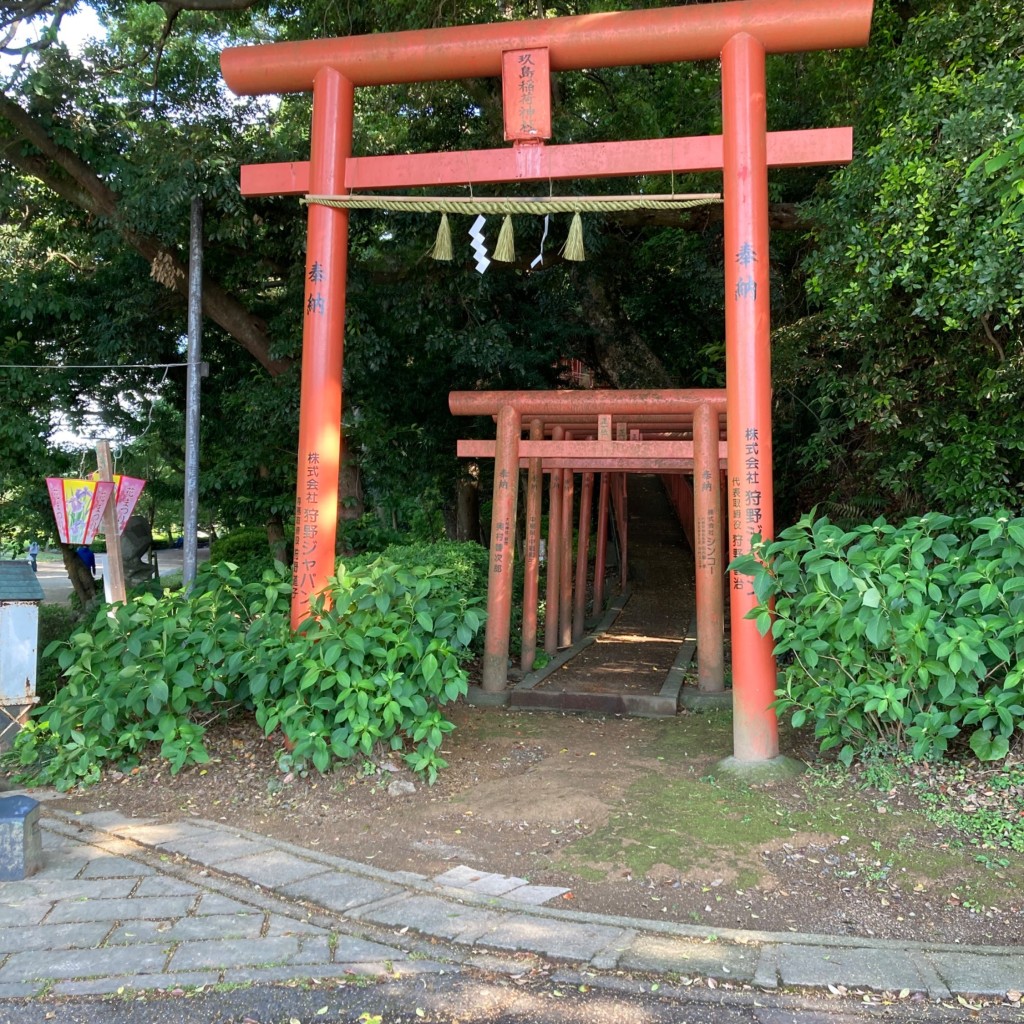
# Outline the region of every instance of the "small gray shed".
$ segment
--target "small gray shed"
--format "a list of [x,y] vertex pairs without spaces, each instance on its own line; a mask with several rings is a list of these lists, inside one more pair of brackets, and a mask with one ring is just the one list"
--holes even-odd
[[38,633],[38,608],[44,597],[44,592],[35,574],[26,562],[0,562],[0,752],[9,749],[17,733],[37,702],[36,687]]

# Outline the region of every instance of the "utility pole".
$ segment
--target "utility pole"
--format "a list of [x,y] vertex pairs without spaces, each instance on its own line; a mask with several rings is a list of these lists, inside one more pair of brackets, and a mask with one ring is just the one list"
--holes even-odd
[[194,581],[197,570],[199,448],[201,356],[202,278],[203,269],[202,200],[195,196],[191,202],[189,275],[188,290],[188,328],[184,511],[183,516],[183,586],[187,591]]

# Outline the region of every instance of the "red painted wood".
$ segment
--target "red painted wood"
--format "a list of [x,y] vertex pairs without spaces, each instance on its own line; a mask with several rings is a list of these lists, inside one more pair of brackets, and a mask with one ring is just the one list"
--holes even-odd
[[677,390],[652,390],[623,391],[605,390],[538,392],[521,391],[453,392],[449,393],[449,408],[454,415],[495,415],[503,405],[513,405],[521,415],[532,417],[611,414],[615,416],[691,414],[698,405],[709,404],[718,411],[725,413],[726,394],[724,390],[683,389]]
[[[520,456],[524,458],[543,458],[545,462],[575,465],[579,468],[608,464],[613,466],[619,462],[635,465],[650,461],[652,465],[664,459],[693,461],[694,455],[694,442],[690,440],[656,441],[605,441],[547,440],[535,441],[531,439],[520,443]],[[457,457],[476,458],[494,458],[495,442],[478,439],[462,439],[457,442]],[[719,442],[719,453],[722,460],[727,457],[727,442]]]
[[[528,475],[526,509],[526,547],[524,564],[523,619],[521,653],[521,667],[525,673],[531,671],[536,657],[539,589],[539,548],[541,524],[543,484],[543,475],[540,459],[528,459]],[[530,440],[539,440],[542,436],[542,422],[538,419],[530,425]]]
[[[749,552],[753,535],[773,536],[768,193],[766,134],[765,47],[753,35],[742,33],[729,40],[722,53],[724,168],[723,174],[727,392],[729,413],[728,450],[728,496],[732,555]],[[779,754],[777,718],[771,708],[777,677],[770,636],[762,638],[753,620],[744,618],[756,602],[750,577],[730,574],[731,643],[734,687],[734,757],[740,761],[770,761]]]
[[[353,157],[346,162],[345,182],[348,189],[363,191],[388,188],[413,188],[537,180],[562,180],[580,177],[608,177],[721,170],[722,164],[722,136],[535,146],[527,157],[513,147],[465,152]],[[852,128],[839,127],[768,133],[768,158],[771,167],[819,166],[848,163],[852,158]],[[307,162],[242,165],[241,192],[249,197],[320,194],[310,187]]]
[[573,516],[575,496],[575,472],[570,467],[562,473],[562,528],[559,569],[559,648],[566,648],[572,645],[573,577]]
[[482,671],[482,689],[488,692],[499,692],[505,689],[507,678],[511,608],[513,591],[513,563],[519,470],[519,418],[510,406],[499,412],[493,486],[486,629]]
[[[545,617],[545,650],[550,656],[558,651],[559,596],[560,592],[560,556],[562,537],[562,511],[563,472],[560,467],[551,471],[549,485],[549,525],[547,543],[546,600]],[[558,442],[564,435],[563,427],[555,427],[554,438]]]
[[[348,244],[348,211],[312,206],[308,213],[305,307],[303,314],[303,343],[291,625],[295,630],[309,614],[309,600],[334,575],[341,440],[343,340],[344,333]],[[354,87],[341,74],[328,68],[319,74],[314,92],[311,173],[317,188],[345,191],[340,176],[351,147]]]
[[576,565],[572,633],[572,639],[574,643],[581,639],[585,630],[586,595],[589,558],[590,529],[594,483],[594,474],[590,472],[583,472],[577,535],[578,536]]
[[221,58],[222,73],[229,87],[240,96],[311,90],[318,69],[329,65],[359,86],[497,76],[501,74],[501,55],[504,50],[548,48],[553,71],[699,60],[717,60],[726,42],[738,32],[752,33],[770,53],[788,53],[865,45],[869,36],[872,0],[732,0],[728,2],[453,27],[259,45],[224,49]]
[[504,134],[506,141],[543,140],[551,138],[551,95],[549,51],[545,48],[529,50],[509,50],[502,53],[502,83]]
[[725,563],[720,543],[722,511],[719,464],[716,450],[718,425],[709,410],[702,409],[695,415],[695,460],[692,501],[695,542],[693,547],[696,566],[697,644],[698,688],[702,693],[724,692],[724,593]]
[[609,473],[603,471],[600,475],[596,548],[593,593],[593,615],[600,616],[604,609],[604,588],[607,565],[607,550],[610,496],[609,481]]

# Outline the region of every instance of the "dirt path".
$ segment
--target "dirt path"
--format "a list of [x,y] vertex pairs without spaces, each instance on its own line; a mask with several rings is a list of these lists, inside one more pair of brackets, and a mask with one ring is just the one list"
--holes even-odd
[[631,592],[626,605],[610,629],[537,689],[594,693],[625,692],[658,692],[684,641],[695,610],[693,558],[658,477],[633,475],[629,477],[628,512],[629,520],[628,561]]

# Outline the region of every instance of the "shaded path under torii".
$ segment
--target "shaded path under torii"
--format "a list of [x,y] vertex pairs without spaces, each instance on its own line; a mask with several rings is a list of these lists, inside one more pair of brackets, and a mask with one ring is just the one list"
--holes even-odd
[[655,475],[628,476],[629,590],[600,621],[607,627],[585,637],[542,669],[528,674],[514,684],[509,700],[510,706],[585,710],[646,715],[675,715],[681,686],[695,651],[695,601],[693,557],[661,482]]

